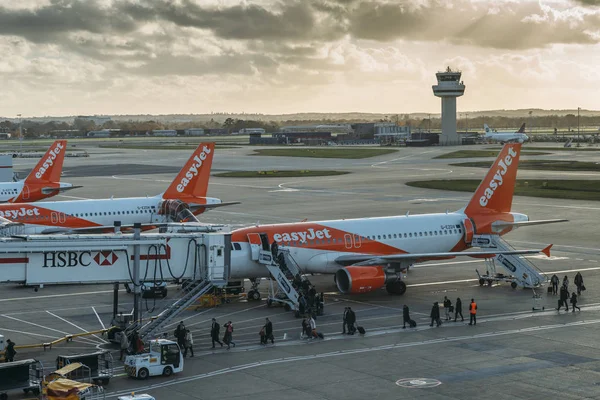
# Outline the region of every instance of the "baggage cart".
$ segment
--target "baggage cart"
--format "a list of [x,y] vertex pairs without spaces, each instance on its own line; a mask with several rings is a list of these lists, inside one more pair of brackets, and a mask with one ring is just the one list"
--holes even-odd
[[6,400],[8,396],[7,392],[13,390],[23,390],[24,394],[31,393],[37,396],[40,392],[40,387],[43,377],[43,368],[42,363],[34,359],[27,359],[19,361],[0,363],[0,400]]
[[[71,364],[78,362],[86,366],[90,369],[90,378],[92,382],[96,384],[107,385],[114,374],[112,354],[108,351],[98,351],[96,352],[70,355],[59,355],[56,360],[56,367],[59,369]],[[77,380],[69,376],[65,378]]]

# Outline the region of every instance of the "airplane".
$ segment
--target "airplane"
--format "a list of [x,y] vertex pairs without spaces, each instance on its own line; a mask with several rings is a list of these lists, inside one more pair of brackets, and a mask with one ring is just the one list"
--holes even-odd
[[65,153],[67,148],[67,140],[58,140],[51,145],[44,155],[24,180],[12,182],[0,182],[0,203],[14,203],[33,202],[54,196],[62,192],[76,188],[80,188],[82,186],[75,186],[69,183],[60,182],[61,175]]
[[406,287],[401,274],[412,265],[425,261],[467,256],[479,258],[489,258],[502,254],[506,256],[543,253],[549,256],[550,245],[543,249],[517,250],[484,249],[480,251],[464,251],[476,245],[474,235],[489,235],[499,237],[518,227],[567,221],[562,219],[530,221],[528,215],[511,212],[511,208],[521,148],[521,144],[506,144],[467,205],[456,212],[351,219],[260,225],[232,230],[231,272],[232,278],[254,278],[268,277],[268,269],[257,261],[261,250],[269,250],[269,245],[275,242],[280,249],[286,248],[304,274],[333,274],[338,288],[342,293],[361,293],[385,288],[390,294],[404,294]]
[[504,131],[494,131],[486,124],[484,124],[484,128],[485,132],[484,139],[497,141],[503,144],[511,142],[520,143],[525,142],[529,140],[529,136],[524,133],[526,124],[524,122],[516,132]]
[[189,159],[164,193],[151,197],[139,197],[78,200],[12,204],[0,204],[0,226],[17,223],[22,225],[20,234],[81,233],[105,232],[114,229],[115,222],[119,221],[122,227],[128,227],[140,222],[145,230],[173,221],[194,221],[196,216],[208,209],[239,203],[240,202],[223,202],[217,198],[206,197],[214,151],[215,143],[201,143]]

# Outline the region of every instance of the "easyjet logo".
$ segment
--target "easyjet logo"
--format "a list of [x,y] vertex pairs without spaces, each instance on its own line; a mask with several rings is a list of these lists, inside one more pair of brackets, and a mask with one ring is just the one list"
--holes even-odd
[[273,237],[276,242],[281,242],[300,241],[304,242],[307,240],[330,238],[332,237],[328,229],[316,230],[312,228],[307,229],[309,230],[296,232],[278,234],[274,234]]
[[207,156],[212,151],[206,146],[204,146],[201,153],[197,155],[192,159],[192,163],[185,175],[177,186],[177,190],[180,194],[185,190],[186,186],[190,183],[193,178],[199,174],[199,170]]
[[61,142],[57,142],[56,146],[48,151],[48,156],[41,167],[37,170],[35,174],[36,178],[41,179],[45,172],[53,165],[54,165],[54,161],[58,156],[64,149],[64,147]]
[[19,208],[21,209],[17,209],[0,211],[0,217],[2,217],[10,219],[16,219],[20,217],[29,216],[37,216],[41,215],[39,210],[37,207],[32,209],[28,209],[24,207]]
[[498,168],[495,174],[490,182],[488,187],[485,189],[484,193],[480,198],[479,202],[482,207],[486,207],[489,201],[493,196],[498,187],[503,185],[503,176],[505,175],[513,161],[513,158],[517,156],[517,152],[510,146],[508,149],[508,155],[506,156],[498,162]]

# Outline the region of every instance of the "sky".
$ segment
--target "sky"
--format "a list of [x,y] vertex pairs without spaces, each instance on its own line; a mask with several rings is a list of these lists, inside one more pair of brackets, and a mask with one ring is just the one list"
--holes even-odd
[[283,0],[0,0],[0,85],[0,116],[58,116],[100,114],[198,114],[215,112],[281,114],[304,112],[368,112],[385,113],[440,112],[440,99],[433,96],[431,86],[436,83],[435,73],[448,67],[461,70],[466,92],[457,101],[458,111],[531,108],[600,110],[600,0]]

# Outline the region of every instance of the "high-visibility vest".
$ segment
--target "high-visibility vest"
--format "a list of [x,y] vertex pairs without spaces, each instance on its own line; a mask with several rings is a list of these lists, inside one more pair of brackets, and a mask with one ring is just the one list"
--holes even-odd
[[477,306],[475,302],[472,302],[470,306],[470,313],[472,314],[476,314]]

